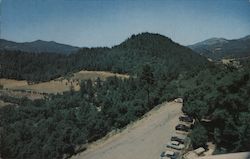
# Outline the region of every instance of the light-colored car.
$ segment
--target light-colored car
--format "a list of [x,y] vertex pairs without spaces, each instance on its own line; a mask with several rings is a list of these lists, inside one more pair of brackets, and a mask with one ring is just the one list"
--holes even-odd
[[181,98],[176,98],[174,101],[177,103],[183,103],[183,99]]
[[177,141],[170,141],[172,142],[167,143],[166,147],[178,150],[182,150],[185,146],[184,144],[181,144]]

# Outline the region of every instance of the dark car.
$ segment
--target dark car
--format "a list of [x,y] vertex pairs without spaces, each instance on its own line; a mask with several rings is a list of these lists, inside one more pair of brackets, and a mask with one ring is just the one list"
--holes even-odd
[[177,136],[173,136],[172,138],[171,136],[171,141],[178,141],[179,143],[184,144],[185,140],[184,138],[181,138]]
[[178,153],[173,151],[163,151],[160,155],[161,158],[172,159],[176,159],[178,157]]
[[166,151],[165,154],[165,156],[171,159],[177,159],[178,155],[176,152],[170,151]]
[[165,157],[165,151],[163,151],[160,155],[160,157]]
[[187,115],[183,116],[180,116],[179,119],[180,121],[192,123],[193,122],[193,118],[189,116],[185,116]]
[[188,132],[190,128],[188,126],[181,124],[177,125],[175,128],[176,130]]

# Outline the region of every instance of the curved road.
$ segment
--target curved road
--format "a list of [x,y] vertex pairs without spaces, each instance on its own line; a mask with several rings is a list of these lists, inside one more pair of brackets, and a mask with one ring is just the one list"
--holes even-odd
[[87,150],[83,152],[72,157],[72,159],[158,159],[160,154],[164,149],[164,145],[169,141],[171,137],[175,132],[174,128],[178,121],[178,117],[181,113],[182,104],[173,102],[167,102],[158,106],[145,115],[143,118],[130,125],[120,133],[114,135],[106,139],[103,139],[91,144]]

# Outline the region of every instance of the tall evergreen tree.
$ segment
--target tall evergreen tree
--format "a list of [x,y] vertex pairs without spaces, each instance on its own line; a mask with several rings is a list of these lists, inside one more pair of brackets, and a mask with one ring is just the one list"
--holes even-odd
[[149,106],[150,103],[150,88],[154,83],[154,77],[153,72],[150,66],[150,65],[147,64],[143,66],[142,71],[140,76],[140,80],[145,87],[147,94],[147,102]]

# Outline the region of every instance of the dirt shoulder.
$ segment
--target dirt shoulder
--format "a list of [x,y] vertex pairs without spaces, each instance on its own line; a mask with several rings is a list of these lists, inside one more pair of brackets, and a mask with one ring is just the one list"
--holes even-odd
[[83,152],[72,157],[72,159],[126,159],[130,158],[137,159],[147,159],[158,158],[162,150],[164,150],[164,145],[171,139],[171,135],[175,133],[174,127],[178,121],[178,117],[181,113],[181,109],[182,105],[178,103],[172,102],[164,103],[158,106],[154,109],[148,113],[140,120],[130,125],[120,133],[116,134],[111,137],[107,139],[102,139],[90,145],[87,150]]

